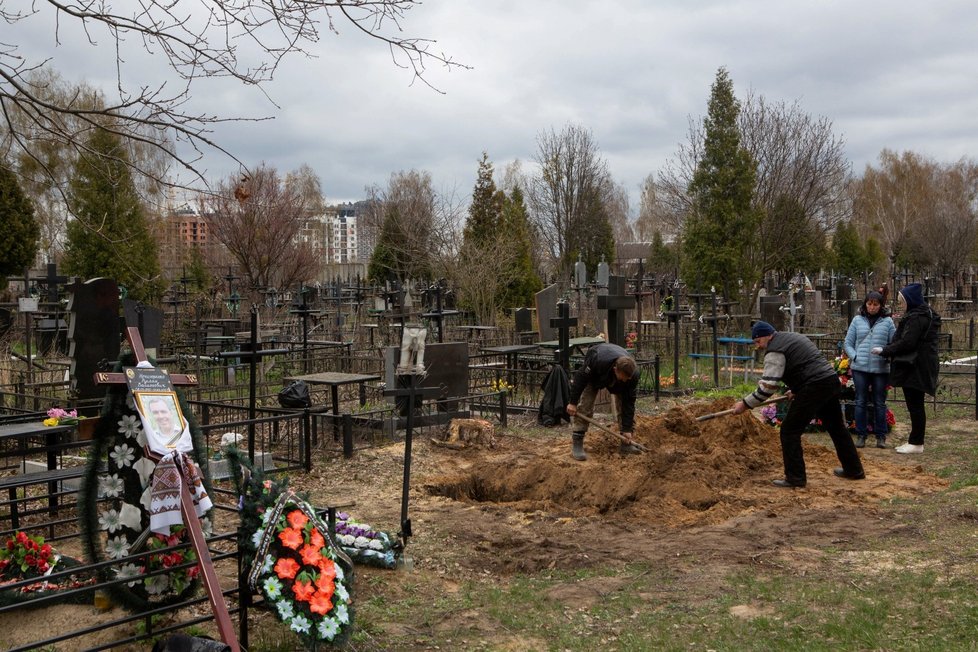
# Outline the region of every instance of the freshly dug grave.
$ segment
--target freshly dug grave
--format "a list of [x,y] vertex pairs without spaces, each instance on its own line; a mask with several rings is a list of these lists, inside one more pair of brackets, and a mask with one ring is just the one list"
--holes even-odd
[[809,481],[807,489],[786,490],[772,486],[771,481],[784,475],[778,429],[760,422],[752,412],[697,422],[694,417],[731,408],[730,398],[675,407],[658,417],[636,416],[635,439],[649,450],[641,455],[620,456],[618,439],[591,427],[584,444],[590,458],[584,463],[571,460],[569,439],[543,444],[504,436],[494,450],[481,449],[449,454],[453,472],[427,477],[423,486],[429,494],[466,502],[499,504],[524,512],[544,512],[563,517],[601,516],[629,522],[674,527],[715,524],[762,509],[827,509],[859,503],[869,505],[888,497],[907,496],[938,489],[946,485],[941,479],[920,474],[912,468],[880,461],[867,464],[867,480],[853,482],[832,476],[832,469],[840,465],[833,449],[806,440],[805,453]]

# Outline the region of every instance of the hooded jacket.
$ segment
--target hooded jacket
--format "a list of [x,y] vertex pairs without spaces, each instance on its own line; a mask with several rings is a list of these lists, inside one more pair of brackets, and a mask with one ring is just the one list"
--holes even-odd
[[936,393],[939,370],[938,341],[941,325],[941,319],[924,300],[920,284],[911,284],[900,290],[907,304],[907,311],[900,320],[891,343],[884,347],[881,355],[891,361],[890,382],[895,387],[909,387],[932,395]]

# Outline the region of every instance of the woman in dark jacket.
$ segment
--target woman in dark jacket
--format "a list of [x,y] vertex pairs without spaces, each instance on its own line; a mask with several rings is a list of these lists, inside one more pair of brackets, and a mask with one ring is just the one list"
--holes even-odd
[[938,349],[938,339],[941,323],[940,316],[933,311],[924,299],[921,284],[915,283],[900,289],[899,299],[906,308],[890,345],[873,348],[872,353],[879,354],[890,361],[890,382],[895,387],[902,387],[911,423],[911,429],[907,443],[894,449],[899,453],[922,453],[926,426],[925,394],[935,395],[939,370]]

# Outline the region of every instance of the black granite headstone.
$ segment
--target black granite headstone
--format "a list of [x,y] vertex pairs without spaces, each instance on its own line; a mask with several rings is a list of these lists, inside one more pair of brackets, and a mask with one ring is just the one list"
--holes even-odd
[[145,305],[129,299],[123,299],[123,309],[126,327],[138,327],[144,347],[151,356],[155,356],[155,352],[160,347],[164,318],[164,314],[161,309]]
[[526,308],[519,308],[514,312],[515,328],[518,333],[529,332],[534,330],[532,310]]
[[[468,396],[469,378],[469,351],[467,342],[450,342],[448,343],[429,343],[425,345],[424,354],[425,376],[417,386],[424,388],[442,388],[441,393],[432,400],[441,401],[455,397]],[[400,359],[400,347],[387,347],[385,354],[385,382],[388,387],[396,387],[395,371]],[[450,402],[438,404],[439,411],[454,411],[458,405]]]
[[93,377],[100,368],[100,363],[118,359],[120,350],[119,287],[113,279],[97,278],[83,283],[77,279],[67,287],[70,297],[68,307],[69,313],[70,370],[71,388],[80,400],[104,397],[107,385],[97,386]]
[[760,308],[761,320],[765,321],[771,324],[776,330],[781,331],[785,330],[784,321],[785,323],[785,314],[780,308],[785,304],[781,296],[775,295],[760,297]]

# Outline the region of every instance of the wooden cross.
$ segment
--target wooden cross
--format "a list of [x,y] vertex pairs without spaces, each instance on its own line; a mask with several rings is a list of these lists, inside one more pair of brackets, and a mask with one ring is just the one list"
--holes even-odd
[[[185,479],[181,484],[181,513],[191,539],[192,546],[197,555],[203,574],[204,583],[222,640],[234,652],[239,652],[239,646],[230,617],[199,520],[196,513],[191,495]],[[147,362],[147,357],[137,327],[127,327],[126,336],[137,362]],[[126,378],[124,373],[95,372],[94,377],[96,384],[126,384]],[[189,374],[173,374],[169,376],[173,385],[192,385],[197,383],[196,376]],[[150,456],[158,462],[157,456]],[[177,470],[182,469],[178,463]],[[147,447],[145,453],[150,454]]]
[[444,387],[421,387],[419,384],[423,376],[416,374],[395,376],[395,385],[401,386],[382,392],[386,396],[399,397],[405,397],[407,401],[404,464],[402,491],[401,516],[401,538],[404,545],[412,534],[411,522],[408,516],[408,508],[412,446],[413,415],[416,407],[420,408],[425,398],[440,395]]
[[576,326],[578,322],[577,317],[571,318],[569,315],[569,304],[565,301],[560,301],[557,305],[559,317],[550,319],[550,326],[557,329],[558,333],[558,348],[555,352],[555,360],[569,373],[570,355],[569,334],[571,326]]

